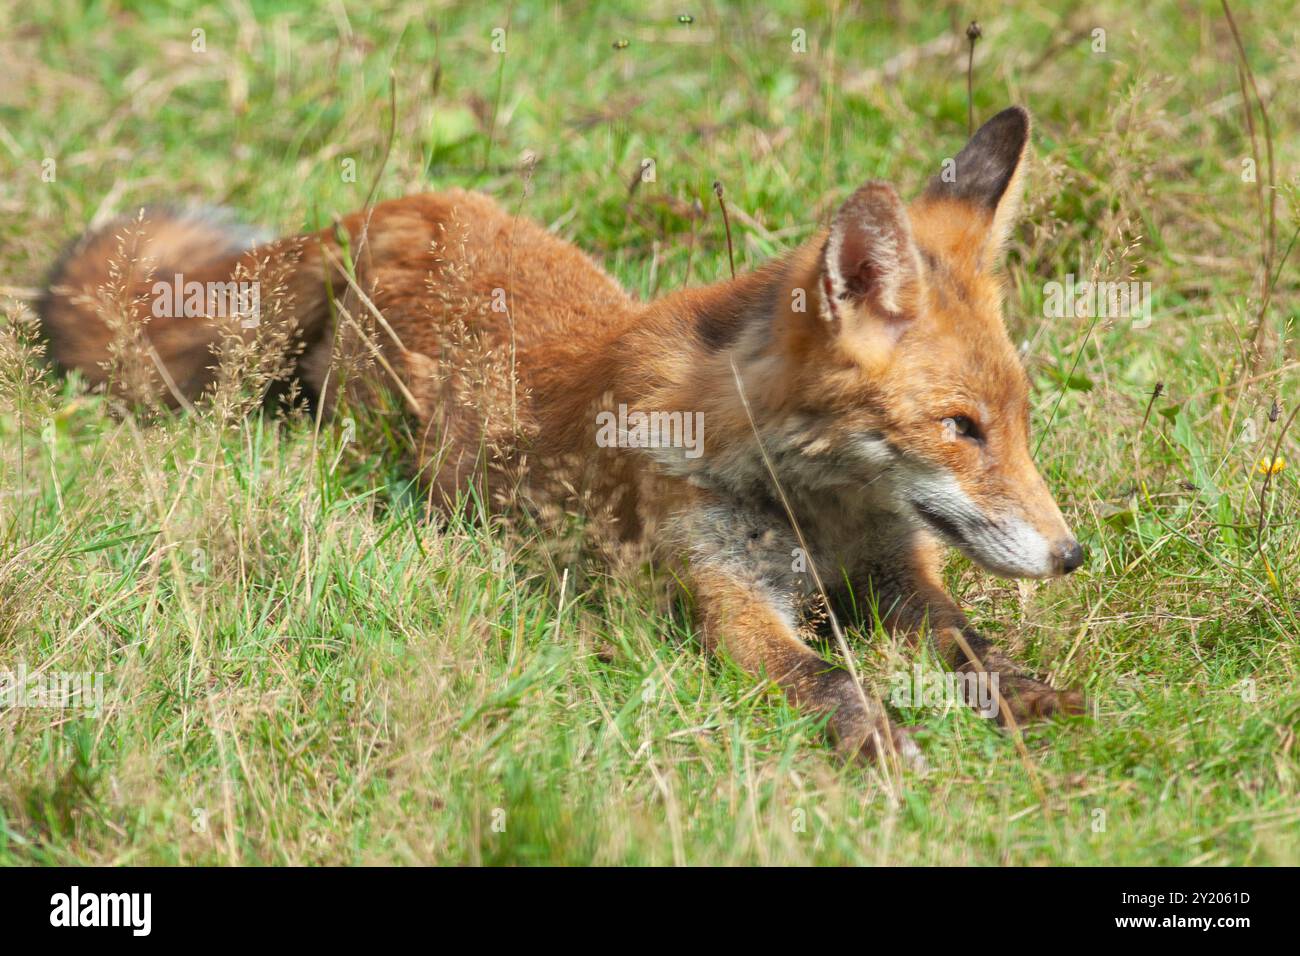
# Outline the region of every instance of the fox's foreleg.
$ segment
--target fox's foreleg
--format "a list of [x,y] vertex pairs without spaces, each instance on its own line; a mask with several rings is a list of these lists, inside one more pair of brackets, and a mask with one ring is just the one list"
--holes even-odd
[[918,766],[923,763],[919,749],[906,733],[893,724],[873,696],[856,682],[851,673],[826,661],[802,641],[799,614],[800,595],[791,566],[795,542],[790,532],[770,517],[722,502],[700,502],[678,520],[690,557],[689,579],[705,646],[712,652],[722,652],[750,674],[776,683],[795,706],[808,713],[827,716],[827,732],[843,755],[872,760],[892,750],[907,765]]

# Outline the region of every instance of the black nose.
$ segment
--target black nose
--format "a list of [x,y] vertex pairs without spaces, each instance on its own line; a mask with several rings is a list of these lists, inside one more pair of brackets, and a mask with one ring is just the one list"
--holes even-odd
[[1061,566],[1064,573],[1070,573],[1082,566],[1084,559],[1084,553],[1080,544],[1073,539],[1063,545],[1059,546],[1058,551],[1061,561]]

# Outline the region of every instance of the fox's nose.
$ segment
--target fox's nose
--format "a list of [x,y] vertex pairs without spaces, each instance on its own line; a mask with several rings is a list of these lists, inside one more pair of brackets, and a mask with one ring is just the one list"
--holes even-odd
[[1063,573],[1068,574],[1082,566],[1084,559],[1083,549],[1077,540],[1070,539],[1066,542],[1057,546],[1057,555]]

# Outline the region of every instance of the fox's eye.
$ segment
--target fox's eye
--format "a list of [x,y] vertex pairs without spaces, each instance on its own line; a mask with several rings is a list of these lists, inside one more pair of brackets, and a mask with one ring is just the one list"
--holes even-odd
[[956,415],[945,418],[942,423],[946,431],[950,434],[967,438],[977,441],[983,441],[983,433],[972,419],[963,415]]

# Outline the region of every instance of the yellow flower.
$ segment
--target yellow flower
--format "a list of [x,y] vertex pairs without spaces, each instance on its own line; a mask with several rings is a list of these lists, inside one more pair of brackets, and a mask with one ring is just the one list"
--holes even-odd
[[1259,460],[1257,467],[1257,472],[1262,475],[1274,475],[1285,469],[1286,463],[1283,457],[1279,456],[1272,459],[1266,457]]

